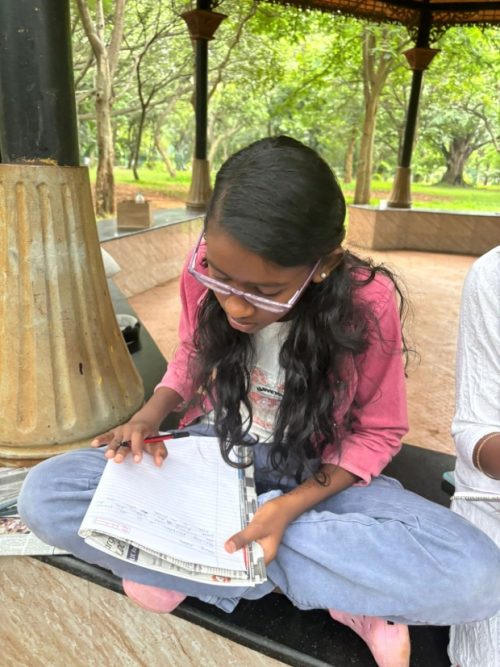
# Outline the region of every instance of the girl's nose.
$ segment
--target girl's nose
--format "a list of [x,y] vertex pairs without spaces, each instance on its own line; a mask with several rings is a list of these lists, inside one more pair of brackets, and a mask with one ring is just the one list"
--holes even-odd
[[251,317],[255,310],[254,306],[243,298],[236,295],[229,295],[224,302],[224,309],[233,319],[241,319]]

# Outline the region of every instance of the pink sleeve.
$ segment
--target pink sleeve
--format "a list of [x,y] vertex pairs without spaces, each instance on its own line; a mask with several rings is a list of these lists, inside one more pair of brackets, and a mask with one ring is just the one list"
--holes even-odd
[[196,327],[198,307],[206,292],[205,288],[188,273],[187,268],[190,258],[189,254],[183,268],[180,280],[180,297],[182,306],[179,324],[179,344],[173,358],[168,364],[167,371],[156,388],[167,387],[172,389],[182,396],[185,402],[189,402],[197,389],[194,385],[194,381],[189,369],[189,361],[194,349],[193,344],[193,337]]
[[373,477],[378,476],[401,447],[401,439],[408,430],[408,423],[404,369],[402,354],[401,329],[400,320],[393,288],[388,289],[387,284],[376,280],[371,285],[378,303],[375,312],[380,331],[374,331],[370,336],[369,348],[361,355],[354,357],[354,372],[350,416],[350,427],[341,443],[340,456],[333,446],[327,446],[323,453],[322,462],[336,464],[361,478],[362,482],[369,483]]

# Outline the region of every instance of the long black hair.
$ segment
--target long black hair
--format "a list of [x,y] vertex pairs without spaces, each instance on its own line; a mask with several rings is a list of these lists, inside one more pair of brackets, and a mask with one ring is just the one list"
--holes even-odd
[[[273,442],[270,446],[270,462],[274,469],[289,474],[298,469],[310,468],[310,460],[319,457],[327,444],[341,445],[341,433],[347,424],[337,425],[332,417],[344,400],[349,381],[346,360],[349,356],[361,354],[367,347],[369,333],[377,324],[369,305],[354,297],[355,290],[371,281],[380,271],[393,280],[391,272],[345,251],[341,261],[323,282],[310,284],[290,314],[291,326],[279,354],[279,362],[285,373],[284,393],[276,415]],[[213,194],[207,211],[206,225],[216,224],[244,247],[268,260],[284,267],[312,265],[339,247],[345,236],[345,200],[333,173],[325,161],[312,149],[289,137],[281,136],[259,140],[230,157],[218,171]],[[230,454],[235,445],[241,444],[251,428],[252,407],[248,396],[253,355],[252,337],[233,329],[213,293],[209,291],[201,304],[194,342],[196,353],[194,366],[202,393],[208,396],[214,409],[215,426],[224,459],[231,464]],[[242,402],[246,406],[251,420],[243,425],[240,412]]]

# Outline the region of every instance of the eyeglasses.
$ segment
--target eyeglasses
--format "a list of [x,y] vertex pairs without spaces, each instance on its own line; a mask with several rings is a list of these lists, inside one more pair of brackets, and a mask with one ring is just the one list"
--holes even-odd
[[286,303],[279,302],[268,298],[238,290],[218,280],[199,272],[195,268],[201,243],[203,236],[203,231],[199,238],[188,267],[188,272],[199,282],[210,290],[226,295],[235,295],[246,300],[247,302],[256,307],[274,313],[286,313],[294,306],[312,279],[319,265],[321,260],[317,261],[303,284]]

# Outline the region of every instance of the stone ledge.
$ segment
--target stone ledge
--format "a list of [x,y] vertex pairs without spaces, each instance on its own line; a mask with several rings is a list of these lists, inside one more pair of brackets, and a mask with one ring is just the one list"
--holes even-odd
[[347,238],[349,244],[375,250],[413,250],[474,255],[480,256],[500,243],[500,215],[492,213],[453,212],[424,209],[386,209],[369,206],[351,205],[348,209],[349,224]]
[[140,233],[128,234],[102,241],[101,245],[118,263],[121,270],[113,276],[113,280],[125,296],[128,298],[175,279],[179,277],[188,253],[195,243],[202,227],[203,218],[199,216],[163,226],[153,227]]

